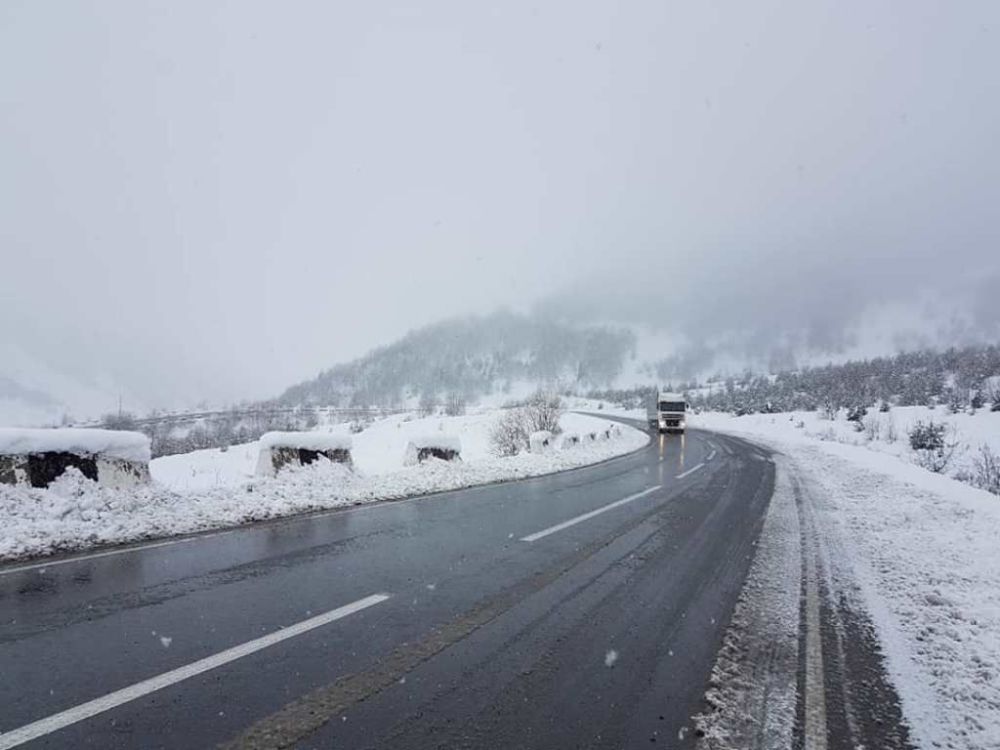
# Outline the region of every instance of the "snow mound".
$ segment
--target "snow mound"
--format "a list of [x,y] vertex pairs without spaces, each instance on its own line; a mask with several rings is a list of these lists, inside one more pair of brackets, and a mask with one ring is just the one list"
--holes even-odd
[[0,455],[23,455],[35,453],[58,452],[104,456],[129,461],[147,463],[151,458],[149,437],[137,432],[117,431],[97,429],[57,428],[50,429],[0,428]]
[[349,435],[335,434],[324,432],[267,432],[259,439],[259,447],[262,451],[274,448],[290,448],[316,451],[351,450],[353,441]]

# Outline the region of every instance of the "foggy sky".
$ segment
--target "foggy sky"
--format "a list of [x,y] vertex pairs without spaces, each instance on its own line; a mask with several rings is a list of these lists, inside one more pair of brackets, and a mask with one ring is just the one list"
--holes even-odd
[[872,305],[947,303],[967,314],[960,324],[983,338],[1000,333],[1000,188],[1000,5],[993,2],[720,3],[614,2],[479,3],[41,2],[0,3],[0,309],[5,343],[68,372],[127,390],[149,406],[273,396],[289,384],[442,317],[507,307],[680,327],[693,337],[738,333],[743,341],[767,340],[778,329],[796,329],[808,345],[836,347]]

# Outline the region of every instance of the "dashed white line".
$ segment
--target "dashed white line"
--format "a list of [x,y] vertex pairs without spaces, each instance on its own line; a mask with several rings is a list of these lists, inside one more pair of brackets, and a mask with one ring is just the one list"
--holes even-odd
[[657,485],[601,507],[548,528],[521,538],[525,542],[532,542],[560,531],[630,502],[645,496],[661,488],[663,485]]
[[8,750],[152,693],[252,654],[263,649],[343,618],[389,599],[389,594],[374,594],[349,604],[305,620],[262,637],[236,646],[192,663],[164,673],[16,729],[0,734],[0,750]]
[[709,455],[707,456],[706,461],[707,462],[711,461],[716,455],[716,451],[713,449]]
[[676,475],[676,479],[682,479],[704,467],[704,462],[702,462],[680,474]]

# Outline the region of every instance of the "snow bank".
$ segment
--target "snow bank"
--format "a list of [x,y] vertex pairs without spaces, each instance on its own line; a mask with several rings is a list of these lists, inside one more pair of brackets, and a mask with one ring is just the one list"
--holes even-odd
[[[489,431],[497,416],[497,412],[463,417],[415,419],[394,417],[378,421],[354,437],[353,452],[356,470],[328,461],[284,469],[277,477],[253,478],[259,448],[257,443],[158,459],[150,463],[155,484],[126,492],[101,487],[73,471],[49,489],[0,486],[0,515],[6,531],[0,539],[0,559],[14,559],[54,552],[227,527],[304,512],[420,495],[536,476],[598,462],[642,448],[650,439],[645,433],[626,427],[612,440],[579,446],[573,450],[499,458],[490,454]],[[434,461],[403,468],[400,443],[435,431],[459,437],[463,451],[463,462]],[[568,413],[560,420],[564,429],[607,428],[607,421]]]
[[[816,516],[831,556],[832,576],[840,592],[853,597],[874,622],[890,675],[902,701],[904,714],[918,747],[962,748],[968,750],[996,749],[1000,731],[1000,567],[1000,498],[914,465],[908,458],[908,446],[865,439],[839,424],[798,413],[739,417],[717,414],[700,414],[699,424],[754,439],[786,455],[816,507]],[[976,415],[952,415],[969,429],[978,418],[983,439],[996,413],[981,412]],[[925,415],[915,406],[911,415],[897,414],[898,425]],[[857,444],[845,442],[852,435]]]
[[150,439],[142,433],[96,429],[56,428],[50,429],[0,428],[0,455],[21,455],[50,452],[64,452],[96,456],[101,455],[111,458],[144,463],[150,460]]

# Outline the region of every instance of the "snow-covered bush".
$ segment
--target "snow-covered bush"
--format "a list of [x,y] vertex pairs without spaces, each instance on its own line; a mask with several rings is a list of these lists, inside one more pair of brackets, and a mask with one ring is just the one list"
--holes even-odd
[[945,423],[940,423],[917,421],[908,432],[909,441],[911,449],[915,451],[926,450],[936,451],[944,449],[946,427]]
[[979,451],[972,461],[973,471],[972,482],[975,486],[1000,496],[1000,456],[994,453],[986,443],[980,445]]
[[538,391],[522,405],[506,409],[494,426],[490,434],[490,443],[495,456],[511,456],[530,449],[530,435],[539,432],[547,432],[557,436],[560,432],[559,420],[563,412],[563,404],[559,395]]
[[523,409],[523,414],[527,424],[528,434],[539,431],[547,431],[555,435],[560,433],[559,420],[564,410],[561,397],[557,394],[538,391],[529,398]]
[[936,473],[944,472],[948,468],[954,456],[958,443],[951,434],[947,424],[917,421],[908,433],[910,446],[914,453],[914,460],[919,466]]
[[489,439],[492,452],[499,457],[516,455],[529,448],[529,436],[533,433],[528,428],[520,407],[503,410],[503,414],[497,419],[490,431]]
[[862,430],[864,431],[866,440],[871,441],[880,439],[882,432],[882,423],[878,414],[873,414],[863,418],[860,424]]
[[450,394],[446,401],[444,410],[446,416],[461,416],[466,414],[466,410],[467,408],[465,399],[461,396],[456,394]]
[[847,413],[847,421],[855,423],[855,427],[856,431],[864,431],[864,427],[862,423],[867,413],[867,409],[865,406],[857,405],[850,408]]
[[889,443],[895,443],[898,439],[898,433],[895,421],[891,415],[887,417],[885,425],[885,441]]

